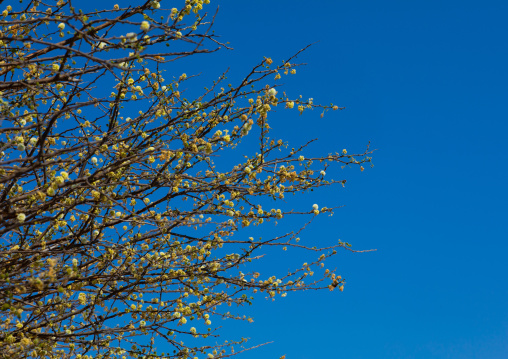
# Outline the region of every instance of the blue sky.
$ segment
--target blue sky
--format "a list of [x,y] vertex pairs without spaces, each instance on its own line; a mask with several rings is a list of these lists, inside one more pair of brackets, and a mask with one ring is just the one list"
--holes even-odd
[[275,342],[246,354],[244,358],[278,358],[285,353],[288,359],[327,358],[500,358],[508,356],[507,264],[506,260],[508,225],[506,152],[508,76],[508,47],[506,42],[508,3],[500,1],[382,1],[221,1],[215,31],[232,44],[236,51],[209,56],[207,69],[217,70],[230,66],[233,74],[243,73],[265,55],[279,61],[312,42],[320,41],[298,59],[309,64],[284,83],[288,93],[314,98],[316,102],[333,103],[347,107],[344,111],[331,113],[321,120],[317,112],[299,116],[283,113],[271,125],[295,146],[310,138],[319,138],[319,144],[310,149],[316,153],[346,148],[359,153],[370,140],[374,149],[374,168],[362,172],[348,168],[339,175],[349,181],[345,189],[329,192],[319,191],[308,201],[328,205],[345,205],[335,216],[321,218],[305,235],[315,238],[339,238],[352,243],[356,249],[376,248],[377,252],[362,254],[343,253],[336,261],[339,272],[348,280],[344,293],[312,292],[294,294],[274,302],[258,301],[251,310],[255,320],[253,324],[225,323],[225,330],[251,337],[252,345],[268,341]]
[[[315,241],[342,240],[352,243],[355,249],[378,249],[371,253],[355,254],[345,251],[333,262],[347,281],[344,292],[305,292],[272,301],[258,300],[248,313],[254,316],[255,323],[224,322],[225,338],[251,337],[251,345],[274,342],[245,354],[243,358],[278,358],[286,353],[286,359],[343,358],[347,359],[374,358],[508,358],[507,266],[506,261],[508,225],[506,152],[508,77],[508,1],[342,1],[258,0],[254,1],[212,0],[212,4],[221,4],[214,31],[236,49],[168,65],[168,72],[194,74],[203,73],[203,80],[214,78],[229,66],[232,83],[245,74],[266,55],[278,63],[310,43],[318,42],[298,58],[308,66],[298,69],[296,76],[284,77],[284,89],[292,96],[314,97],[315,102],[345,106],[345,111],[329,113],[322,120],[316,111],[300,116],[284,111],[275,116],[271,124],[277,134],[295,146],[315,137],[320,141],[309,149],[309,154],[322,154],[346,148],[351,152],[362,152],[369,140],[375,150],[373,167],[365,170],[347,169],[334,174],[348,180],[345,190],[317,191],[300,199],[305,207],[317,202],[322,206],[345,205],[332,217],[319,218],[302,237]],[[162,7],[173,7],[168,1],[162,1]]]

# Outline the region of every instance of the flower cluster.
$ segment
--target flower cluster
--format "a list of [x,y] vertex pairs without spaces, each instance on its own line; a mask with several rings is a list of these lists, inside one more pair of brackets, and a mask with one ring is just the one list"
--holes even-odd
[[[345,184],[345,180],[332,179],[337,172],[327,167],[358,166],[369,162],[368,150],[354,155],[345,150],[313,157],[304,145],[292,150],[271,128],[276,108],[326,111],[340,109],[335,105],[322,106],[309,99],[289,97],[276,81],[284,75],[297,74],[293,56],[277,66],[271,58],[264,58],[236,87],[223,76],[193,98],[185,88],[201,86],[192,67],[180,75],[168,75],[169,63],[194,54],[210,53],[228,45],[211,34],[204,9],[208,0],[186,0],[180,8],[165,9],[162,1],[115,5],[108,9],[83,13],[64,0],[59,0],[54,4],[31,3],[30,8],[6,6],[0,26],[4,82],[0,83],[0,113],[2,120],[0,159],[0,279],[2,304],[0,314],[0,347],[5,357],[42,358],[191,358],[203,352],[210,358],[225,356],[225,350],[244,344],[244,339],[208,346],[198,340],[221,334],[216,319],[245,319],[239,309],[260,295],[272,300],[298,290],[343,288],[344,280],[324,265],[326,260],[336,254],[336,248],[349,248],[348,243],[310,243],[298,237],[305,226],[272,238],[255,237],[252,233],[295,215],[305,215],[311,220],[333,212],[333,208],[309,204],[287,209],[284,196],[308,193],[317,188]],[[289,251],[294,247],[307,249],[314,258],[288,272],[259,273],[256,259],[265,253],[279,254],[278,250]],[[171,355],[156,350],[161,339],[176,352]],[[194,50],[187,49],[198,37],[201,45]],[[291,265],[289,255],[280,258]],[[53,39],[55,33],[65,39]]]

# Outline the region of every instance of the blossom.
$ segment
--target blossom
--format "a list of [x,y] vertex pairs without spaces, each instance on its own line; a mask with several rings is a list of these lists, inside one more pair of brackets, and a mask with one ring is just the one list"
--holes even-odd
[[25,221],[26,217],[27,216],[23,213],[19,213],[18,215],[17,213],[17,220],[21,223],[23,223]]
[[159,9],[160,7],[160,3],[157,1],[152,1],[151,6],[155,9]]
[[62,176],[58,176],[55,178],[55,182],[59,185],[62,185],[64,182],[64,178]]
[[273,97],[275,97],[277,93],[277,92],[274,88],[270,88],[268,92],[269,95]]
[[65,28],[65,24],[64,23],[60,23],[58,26],[59,29],[62,30]]
[[140,26],[141,30],[145,31],[146,33],[149,30],[150,26],[149,22],[147,21],[143,21]]
[[323,177],[324,176],[326,175],[326,172],[323,170],[321,170],[320,173]]
[[57,72],[60,68],[61,67],[57,64],[53,64],[52,66],[52,70],[53,72]]
[[251,169],[249,167],[245,167],[244,172],[248,174],[252,173],[251,172]]
[[291,101],[287,103],[287,107],[291,109],[294,107],[294,103],[295,102]]
[[299,156],[298,160],[301,161],[303,161],[305,159],[303,155],[302,155],[300,156]]
[[63,171],[60,172],[61,177],[63,177],[66,181],[69,177],[69,174],[67,172]]
[[107,47],[107,43],[103,42],[100,42],[98,46],[99,49],[103,49],[106,45]]
[[81,305],[85,305],[86,303],[86,294],[84,293],[80,293],[78,296],[78,300]]
[[96,157],[92,157],[91,160],[94,165],[97,164],[97,160],[98,161]]
[[317,204],[313,204],[312,208],[315,210],[318,210],[319,206]]
[[246,122],[242,127],[241,132],[242,135],[248,135],[249,131],[252,129],[252,125],[250,123]]
[[[126,34],[127,40],[128,38],[129,42],[132,42],[137,41],[137,37],[136,33],[132,32],[130,32]],[[130,56],[132,56],[131,54]]]
[[20,151],[24,151],[25,149],[25,145],[23,144],[18,144],[17,146],[17,150]]

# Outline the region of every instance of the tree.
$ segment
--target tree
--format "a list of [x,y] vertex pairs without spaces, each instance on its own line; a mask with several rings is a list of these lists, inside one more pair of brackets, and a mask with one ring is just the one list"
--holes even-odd
[[[275,81],[297,68],[294,56],[276,66],[266,57],[237,84],[226,84],[226,73],[190,100],[181,88],[196,85],[191,76],[167,74],[168,63],[229,47],[210,32],[214,21],[202,10],[209,0],[188,0],[179,8],[165,9],[157,0],[103,10],[78,10],[76,2],[61,0],[51,6],[38,1],[22,1],[15,9],[8,5],[2,14],[0,40],[1,68],[0,247],[0,351],[11,358],[181,358],[230,356],[229,347],[241,346],[245,339],[217,343],[219,332],[212,322],[216,318],[245,319],[228,308],[251,303],[252,293],[263,292],[270,298],[305,289],[343,289],[344,280],[332,270],[323,268],[325,259],[336,254],[336,247],[350,248],[345,242],[329,248],[308,247],[298,242],[298,235],[304,227],[272,238],[256,240],[244,236],[246,228],[296,215],[315,216],[333,211],[333,207],[292,210],[277,209],[285,195],[302,193],[319,187],[345,183],[345,180],[325,180],[325,171],[329,165],[359,165],[370,161],[369,152],[352,155],[344,151],[315,158],[304,158],[303,152],[308,144],[290,150],[283,141],[270,138],[269,114],[277,107],[302,112],[317,108],[325,111],[339,107],[318,105],[309,100],[287,98]],[[256,271],[255,260],[267,247],[298,247],[320,255],[283,276],[262,276]],[[235,155],[238,148],[251,151],[240,162]],[[308,280],[315,270],[323,276]],[[162,354],[161,343],[172,349]],[[276,208],[266,209],[271,200]]]

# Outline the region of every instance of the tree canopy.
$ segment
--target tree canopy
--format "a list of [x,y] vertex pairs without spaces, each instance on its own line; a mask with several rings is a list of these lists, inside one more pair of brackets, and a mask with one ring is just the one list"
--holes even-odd
[[[25,1],[6,6],[0,21],[0,279],[0,351],[10,358],[224,358],[246,349],[243,337],[222,339],[215,320],[222,318],[242,319],[241,306],[252,303],[254,292],[272,298],[307,289],[343,289],[344,280],[332,269],[325,268],[325,260],[350,245],[341,242],[324,248],[308,246],[298,240],[304,226],[270,238],[257,239],[245,235],[248,226],[256,226],[256,233],[262,233],[262,225],[298,215],[312,220],[317,215],[332,213],[333,208],[283,208],[284,196],[303,193],[319,187],[345,184],[345,179],[331,179],[326,173],[328,166],[359,166],[370,161],[369,150],[353,155],[343,149],[317,157],[305,158],[307,143],[295,148],[271,136],[270,117],[276,109],[288,111],[287,117],[310,110],[339,110],[338,106],[315,104],[312,99],[289,98],[276,81],[295,72],[297,54],[277,64],[266,56],[240,80],[229,83],[225,72],[206,87],[190,74],[172,72],[171,64],[195,55],[228,50],[229,46],[212,33],[215,11],[208,0],[188,0],[173,8],[164,8],[173,2],[148,1],[137,5],[124,2],[104,10],[86,9],[86,2],[63,0],[57,2]],[[309,262],[282,275],[257,272],[256,259],[273,247],[296,247],[309,252]]]

